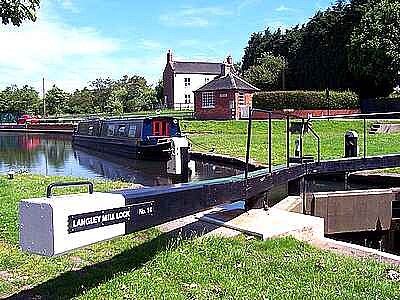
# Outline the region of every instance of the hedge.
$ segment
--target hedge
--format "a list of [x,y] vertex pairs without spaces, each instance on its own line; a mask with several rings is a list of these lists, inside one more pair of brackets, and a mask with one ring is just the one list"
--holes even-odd
[[261,109],[279,110],[284,109],[302,109],[306,110],[319,109],[352,109],[360,107],[360,101],[358,96],[356,93],[349,91],[340,92],[336,91],[329,91],[329,101],[327,101],[326,92],[324,91],[275,91],[273,92],[260,92],[253,95],[253,107]]

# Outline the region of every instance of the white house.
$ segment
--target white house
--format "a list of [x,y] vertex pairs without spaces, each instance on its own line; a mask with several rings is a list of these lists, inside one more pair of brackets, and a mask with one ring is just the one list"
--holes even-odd
[[174,61],[171,50],[169,50],[167,54],[167,62],[163,74],[164,97],[166,106],[169,108],[180,109],[194,109],[194,94],[193,92],[215,78],[225,73],[226,68],[230,68],[232,65],[232,57],[228,56],[225,62],[220,63],[202,62],[184,62]]

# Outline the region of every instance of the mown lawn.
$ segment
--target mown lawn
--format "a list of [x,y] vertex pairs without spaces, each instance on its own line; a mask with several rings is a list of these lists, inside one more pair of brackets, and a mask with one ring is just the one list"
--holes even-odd
[[[193,143],[193,150],[204,151],[214,149],[214,152],[244,158],[245,154],[247,133],[247,121],[181,121],[182,130],[188,134]],[[363,155],[363,121],[313,121],[312,125],[314,129],[321,138],[321,159],[330,159],[343,157],[344,153],[344,135],[346,131],[353,130],[359,134],[359,141],[360,155]],[[372,155],[396,153],[400,153],[400,133],[395,134],[385,134],[367,135],[367,155]],[[267,142],[268,122],[262,121],[254,121],[252,129],[252,137],[251,158],[259,162],[267,163]],[[286,163],[286,124],[284,121],[274,120],[272,129],[273,133],[272,141],[273,149],[272,159],[274,166]],[[305,135],[304,146],[304,154],[310,154],[317,158],[317,146],[316,139],[309,133]],[[294,143],[298,135],[291,135],[291,147],[290,152],[293,157],[294,151]],[[367,122],[367,129],[371,126],[373,122]]]
[[[267,241],[249,240],[242,236],[237,238],[217,238],[185,239],[181,237],[172,237],[152,228],[111,241],[103,242],[63,256],[52,258],[45,258],[21,252],[18,247],[17,223],[17,209],[18,201],[23,198],[43,196],[47,184],[62,179],[60,178],[18,174],[14,180],[5,179],[4,175],[0,179],[0,297],[13,294],[21,299],[68,299],[72,298],[85,299],[400,299],[400,284],[387,279],[388,265],[369,260],[360,260],[348,257],[344,257],[316,249],[304,243],[288,238]],[[126,186],[126,183],[97,182],[94,187],[97,191]],[[61,178],[66,181],[72,178]]]

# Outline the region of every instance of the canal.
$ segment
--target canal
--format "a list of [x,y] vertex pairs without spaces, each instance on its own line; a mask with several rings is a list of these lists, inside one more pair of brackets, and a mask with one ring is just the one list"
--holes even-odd
[[[1,132],[0,137],[0,173],[6,173],[10,171],[21,172],[27,172],[46,175],[71,176],[92,179],[101,179],[120,180],[150,186],[168,185],[178,182],[173,178],[167,175],[165,162],[132,160],[116,156],[99,153],[86,149],[73,146],[71,136],[55,134],[29,134],[7,133]],[[239,174],[243,171],[229,166],[201,161],[190,161],[191,172],[190,181],[197,181],[206,179],[226,177]]]

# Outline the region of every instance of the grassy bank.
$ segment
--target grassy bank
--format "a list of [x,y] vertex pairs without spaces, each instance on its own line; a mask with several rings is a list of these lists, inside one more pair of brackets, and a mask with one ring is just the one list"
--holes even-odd
[[[243,121],[181,121],[182,130],[188,133],[190,138],[193,142],[193,149],[203,151],[214,149],[214,152],[238,157],[245,157],[247,126],[247,122]],[[313,121],[313,129],[317,132],[321,139],[321,159],[328,159],[343,157],[344,149],[344,135],[346,131],[353,130],[359,133],[359,141],[360,155],[363,154],[363,121]],[[400,152],[400,133],[395,134],[379,134],[367,136],[367,155],[371,155],[386,154]],[[252,137],[251,157],[259,162],[267,162],[267,137],[268,123],[264,121],[255,121],[253,126]],[[286,122],[274,120],[273,123],[273,136],[272,140],[273,148],[273,164],[277,165],[285,163],[286,159]],[[315,158],[317,154],[317,143],[315,138],[310,134],[306,134],[304,142],[304,153],[314,155]],[[298,135],[291,135],[291,148],[290,152],[293,156],[294,148],[294,142]],[[374,122],[368,122],[368,129]]]
[[[17,204],[20,199],[43,196],[47,184],[61,179],[61,178],[26,175],[18,175],[15,180],[0,179],[0,297],[15,293],[28,299],[40,296],[55,299],[69,299],[75,297],[81,299],[218,299],[375,299],[396,299],[400,293],[400,285],[387,279],[386,270],[389,266],[373,261],[363,261],[318,250],[308,245],[289,238],[267,241],[247,240],[243,237],[230,239],[224,238],[186,239],[167,236],[154,229],[147,230],[107,242],[103,242],[63,256],[52,258],[45,258],[24,253],[18,249],[17,222]],[[97,191],[123,187],[126,183],[97,182],[94,187]]]

